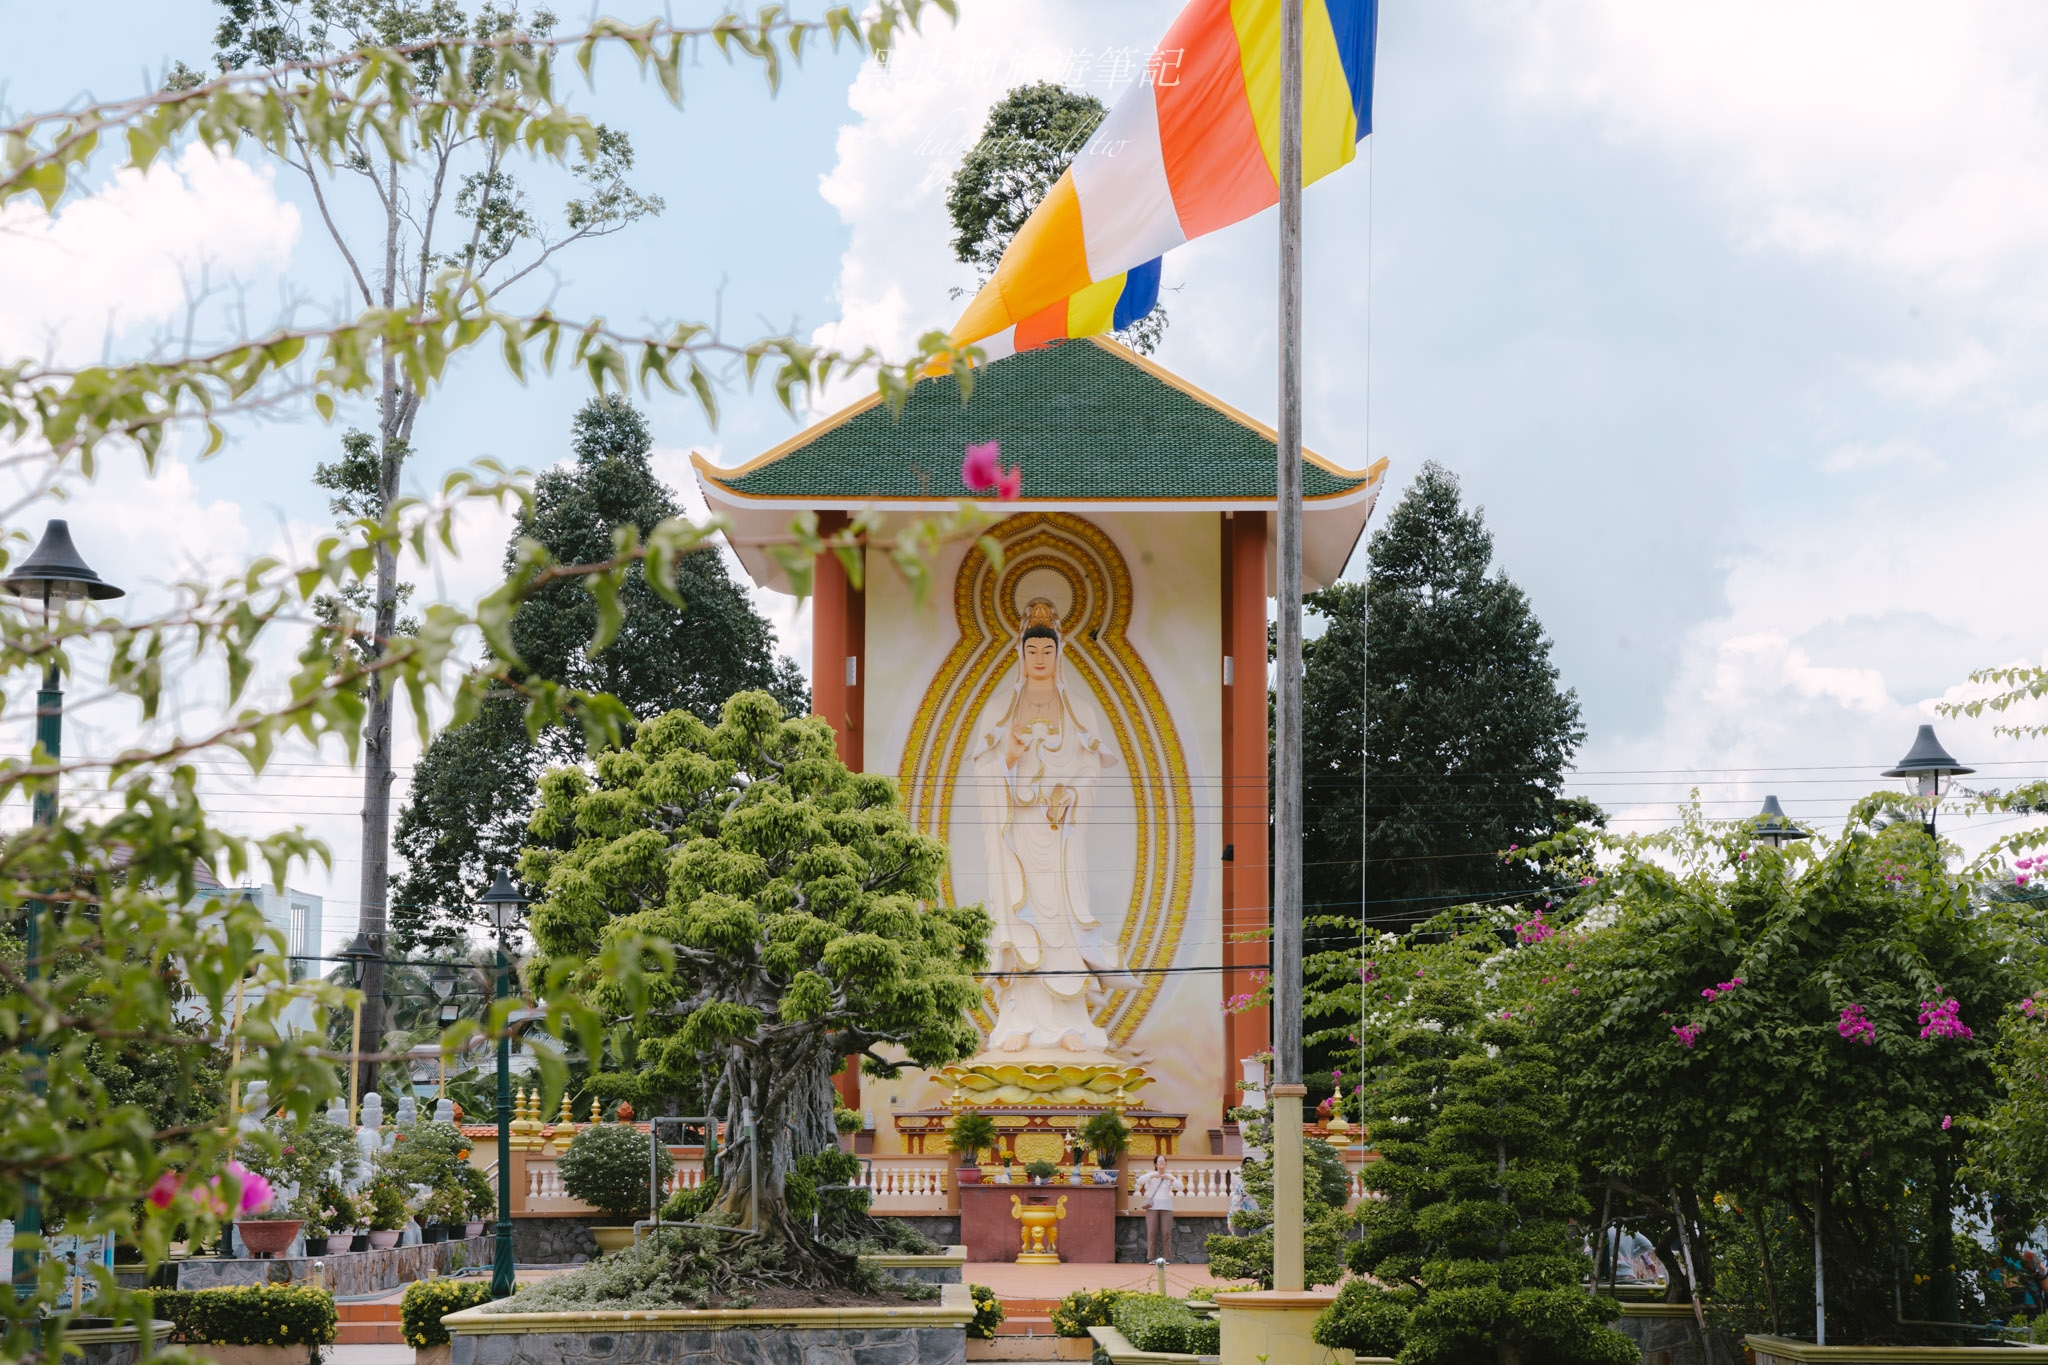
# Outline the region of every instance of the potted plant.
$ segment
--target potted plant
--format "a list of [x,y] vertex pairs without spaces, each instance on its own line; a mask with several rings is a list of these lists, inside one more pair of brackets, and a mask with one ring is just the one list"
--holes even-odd
[[665,1186],[672,1164],[664,1145],[651,1144],[656,1164],[650,1172],[650,1138],[633,1126],[622,1124],[594,1124],[579,1131],[559,1160],[558,1167],[564,1192],[595,1207],[615,1225],[591,1228],[601,1250],[608,1253],[633,1245],[633,1220],[649,1212],[650,1175],[658,1176],[660,1186]]
[[1040,1159],[1027,1162],[1023,1170],[1033,1185],[1045,1185],[1058,1170],[1057,1164],[1049,1160]]
[[955,1115],[950,1126],[948,1141],[950,1150],[959,1157],[958,1182],[963,1185],[979,1183],[982,1178],[978,1163],[980,1153],[994,1146],[997,1135],[993,1120],[978,1111],[966,1110]]
[[483,1233],[486,1221],[495,1215],[497,1208],[497,1192],[488,1177],[474,1166],[465,1163],[460,1176],[465,1192],[465,1238],[475,1238]]
[[301,1221],[304,1240],[304,1254],[310,1257],[327,1255],[331,1225],[328,1221],[326,1203],[315,1193],[302,1192],[293,1203],[293,1212]]
[[1113,1170],[1122,1154],[1128,1149],[1131,1130],[1115,1110],[1104,1109],[1091,1116],[1081,1127],[1077,1135],[1078,1143],[1094,1154],[1098,1165],[1105,1170]]
[[853,1153],[855,1136],[863,1127],[863,1120],[859,1111],[850,1108],[835,1106],[834,1113],[834,1123],[838,1136],[840,1149],[844,1152]]
[[309,1229],[307,1254],[337,1253],[355,1249],[351,1244],[363,1217],[355,1202],[342,1187],[331,1181],[320,1184],[315,1204],[318,1209],[317,1219],[328,1235],[322,1252],[313,1250],[313,1238]]
[[458,1179],[451,1179],[434,1189],[422,1205],[421,1211],[425,1241],[440,1242],[448,1240],[454,1228],[459,1228],[465,1220],[469,1193]]
[[385,1173],[374,1178],[367,1189],[369,1209],[368,1222],[370,1247],[378,1249],[388,1249],[398,1246],[403,1228],[410,1214],[404,1188],[396,1178]]

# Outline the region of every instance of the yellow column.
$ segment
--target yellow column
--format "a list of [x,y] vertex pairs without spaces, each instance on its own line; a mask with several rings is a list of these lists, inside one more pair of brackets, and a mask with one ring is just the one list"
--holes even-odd
[[1279,1084],[1272,1086],[1274,1163],[1274,1290],[1279,1291],[1299,1291],[1305,1289],[1302,1104],[1307,1089],[1301,1084]]

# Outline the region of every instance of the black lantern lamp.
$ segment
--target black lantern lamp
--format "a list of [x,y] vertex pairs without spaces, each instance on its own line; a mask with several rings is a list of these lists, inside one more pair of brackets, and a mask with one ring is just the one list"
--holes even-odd
[[1974,769],[1960,764],[1939,742],[1931,725],[1921,724],[1911,749],[1895,768],[1885,772],[1883,776],[1907,779],[1913,783],[1915,794],[1925,802],[1925,827],[1930,835],[1935,834],[1935,804],[1949,789],[1952,777],[1974,773]]
[[[124,590],[101,579],[84,561],[72,541],[66,520],[51,519],[34,551],[0,581],[0,590],[42,605],[45,625],[71,601],[107,600],[124,596]],[[52,762],[61,755],[63,692],[58,664],[53,654],[46,666],[37,700],[36,744]],[[40,924],[43,902],[33,899],[26,903],[24,975],[29,982],[40,978]],[[17,1232],[38,1236],[42,1230],[39,1181],[25,1180]],[[34,824],[47,828],[55,826],[58,790],[54,777],[35,792],[32,807]],[[30,1041],[28,1049],[34,1060],[29,1073],[32,1096],[46,1093],[42,1044]],[[34,1280],[36,1256],[34,1252],[16,1255],[16,1276]]]
[[444,1028],[455,1022],[459,1008],[450,1000],[457,983],[457,977],[452,967],[445,963],[437,966],[430,979],[431,986],[435,994],[442,1003],[439,1008],[439,1023]]
[[1809,838],[1811,833],[1793,824],[1786,815],[1775,795],[1767,795],[1758,816],[1754,817],[1753,836],[1756,841],[1781,849],[1788,843]]
[[[499,1213],[492,1282],[494,1298],[506,1298],[514,1292],[516,1280],[509,1198],[511,1163],[510,1129],[512,1113],[509,1073],[509,1019],[497,1041],[496,1064],[497,1097],[498,1187]],[[528,900],[512,883],[502,867],[479,902],[487,909],[496,932],[495,997],[504,1002],[509,996],[509,964],[505,936]]]

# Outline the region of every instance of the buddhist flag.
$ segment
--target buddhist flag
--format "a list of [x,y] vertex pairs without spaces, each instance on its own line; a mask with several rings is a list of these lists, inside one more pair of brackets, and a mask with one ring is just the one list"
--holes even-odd
[[[1121,328],[1149,313],[1157,301],[1161,255],[1173,247],[1251,216],[1278,202],[1281,0],[1190,0],[1148,61],[1142,81],[1130,90],[1015,235],[990,282],[979,291],[949,337],[955,345],[979,343],[992,359],[1054,340]],[[1370,128],[1377,0],[1303,0],[1303,184],[1307,185],[1351,161]]]

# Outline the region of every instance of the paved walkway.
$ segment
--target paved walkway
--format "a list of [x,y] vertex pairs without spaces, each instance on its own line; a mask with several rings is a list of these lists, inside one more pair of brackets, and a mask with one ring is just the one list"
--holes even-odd
[[[988,1286],[1000,1299],[1056,1301],[1074,1290],[1112,1288],[1152,1291],[1157,1287],[1157,1267],[1143,1264],[1061,1264],[1056,1267],[1000,1263],[970,1263],[963,1268],[963,1281]],[[1233,1282],[1212,1277],[1206,1265],[1168,1264],[1166,1271],[1168,1292],[1184,1297],[1190,1288],[1230,1286]]]

